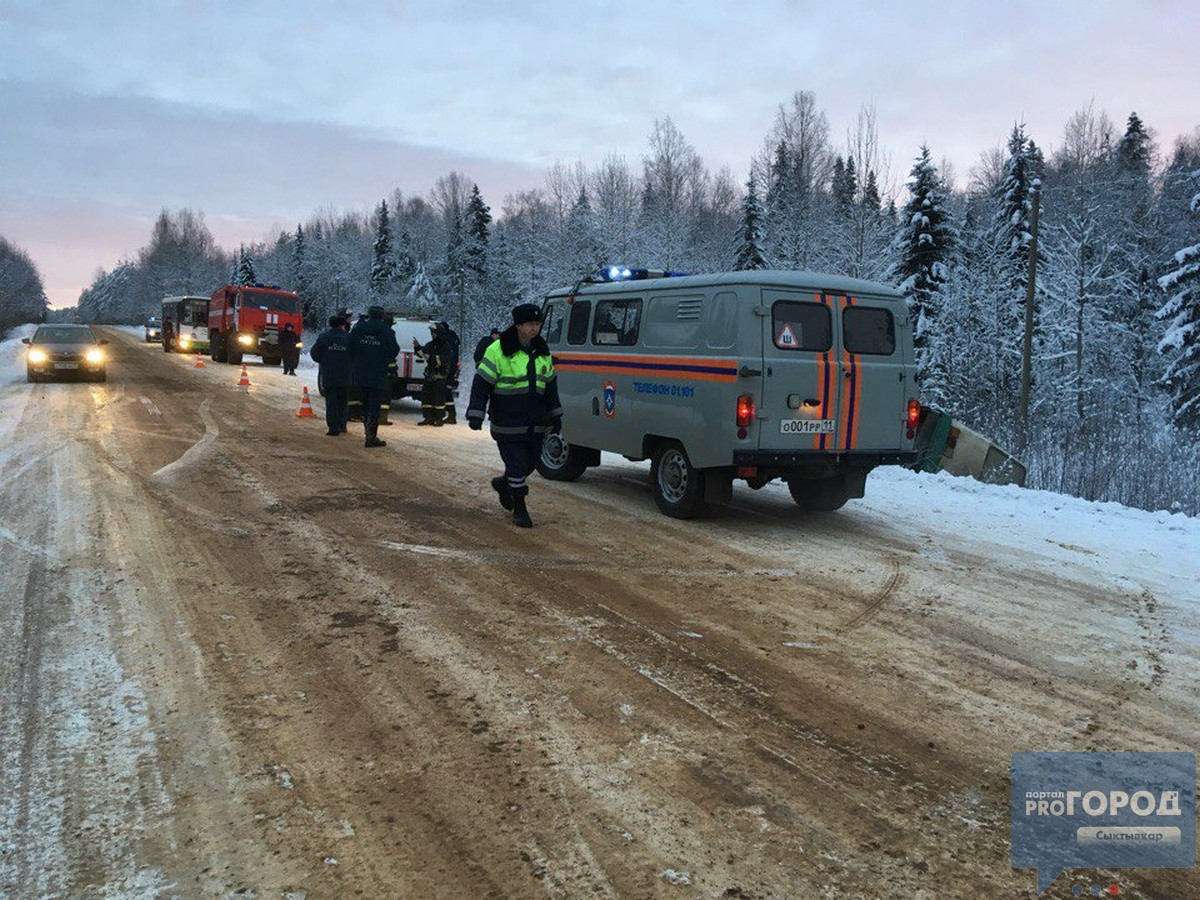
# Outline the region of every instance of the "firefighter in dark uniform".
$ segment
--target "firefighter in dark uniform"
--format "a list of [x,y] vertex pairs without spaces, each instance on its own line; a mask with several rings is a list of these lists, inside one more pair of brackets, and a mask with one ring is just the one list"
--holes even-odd
[[560,429],[562,413],[553,363],[548,346],[540,336],[541,310],[533,304],[522,304],[513,309],[513,325],[488,346],[477,368],[466,415],[471,430],[481,430],[485,414],[490,414],[490,429],[505,466],[505,474],[491,481],[503,508],[512,510],[514,525],[529,528],[533,524],[526,507],[527,476],[533,472],[540,455],[545,432]]
[[384,321],[384,309],[373,305],[368,311],[368,319],[357,322],[351,333],[348,341],[352,364],[354,384],[362,390],[362,403],[365,438],[365,446],[369,448],[386,446],[386,442],[377,437],[379,411],[387,385],[388,364],[397,358],[399,349],[393,329]]
[[459,386],[460,370],[460,340],[458,335],[450,326],[447,321],[439,322],[441,335],[445,343],[447,352],[447,372],[445,406],[446,414],[444,422],[448,425],[453,425],[457,424],[455,397]]
[[[380,409],[379,424],[384,427],[390,425],[390,413],[395,385],[399,375],[399,363],[397,358],[388,364],[387,377],[387,384]],[[393,327],[395,322],[394,315],[387,314],[384,319],[389,327]]]
[[318,363],[320,383],[324,394],[328,437],[346,433],[349,387],[351,380],[351,362],[349,352],[348,322],[340,316],[334,316],[329,319],[329,329],[319,336],[310,351],[311,358]]
[[[347,421],[363,421],[363,390],[352,380],[349,392]],[[353,314],[348,308],[343,315],[348,325],[353,321]],[[355,325],[365,321],[368,317],[366,313],[360,313]]]
[[283,374],[295,376],[300,354],[301,338],[295,331],[292,322],[287,322],[283,331],[279,333],[278,341],[282,359]]
[[500,332],[498,328],[493,328],[489,334],[480,339],[476,346],[473,357],[476,368],[480,363],[489,345],[499,338]]
[[413,338],[413,349],[424,359],[425,367],[424,380],[421,395],[423,418],[417,425],[442,426],[446,410],[446,388],[449,353],[438,322],[429,325],[431,332],[431,341],[422,346]]

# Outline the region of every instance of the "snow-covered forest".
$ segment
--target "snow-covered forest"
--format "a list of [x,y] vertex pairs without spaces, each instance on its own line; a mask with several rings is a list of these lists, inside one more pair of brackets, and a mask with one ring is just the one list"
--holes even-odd
[[28,322],[41,322],[47,309],[47,299],[40,273],[32,260],[26,252],[0,236],[0,336],[15,325]]
[[[226,280],[274,282],[299,292],[313,327],[336,308],[363,308],[370,302],[436,314],[456,325],[468,347],[510,308],[611,262],[697,272],[751,268],[792,268],[833,272],[898,284],[911,299],[924,398],[1016,451],[1030,466],[1030,486],[1153,509],[1200,511],[1200,132],[1161,148],[1136,113],[1119,124],[1092,106],[1072,115],[1059,135],[1034,139],[1019,122],[962,177],[937,160],[937,147],[914,148],[913,161],[892,162],[883,154],[873,112],[865,108],[843,137],[837,137],[813,94],[800,91],[782,105],[742,184],[726,169],[713,172],[669,118],[656,122],[639,164],[614,155],[595,166],[557,164],[540,186],[508,196],[493,210],[467,175],[451,171],[420,197],[394,191],[370,211],[323,211],[264,242],[230,251],[217,247],[197,210],[162,211],[143,250],[100,275],[79,297],[78,317],[89,322],[132,322],[153,311],[164,294],[209,293]],[[1033,255],[1036,266],[1028,421],[1018,422],[1026,299]]]

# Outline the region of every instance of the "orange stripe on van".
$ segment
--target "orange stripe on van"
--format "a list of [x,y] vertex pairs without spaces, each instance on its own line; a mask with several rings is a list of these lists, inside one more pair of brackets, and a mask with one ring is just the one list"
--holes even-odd
[[583,371],[608,374],[621,374],[654,378],[671,378],[700,381],[734,383],[738,377],[738,361],[725,358],[699,357],[668,357],[637,354],[623,354],[573,353],[569,352],[556,354],[556,368],[565,371]]
[[[860,354],[854,354],[852,358],[854,367],[856,392],[856,400],[853,412],[852,441],[851,449],[856,449],[860,440],[860,424],[861,414],[864,404],[864,396],[866,385],[866,380],[863,376],[862,361]],[[852,304],[856,298],[851,298]]]
[[[817,373],[818,404],[817,419],[824,419],[828,417],[830,380],[830,356],[829,351],[820,352]],[[822,433],[813,436],[813,449],[825,450],[830,436]],[[821,294],[814,294],[814,298],[827,309],[829,309],[828,296]]]
[[[851,356],[845,349],[843,332],[842,347],[838,355],[839,363],[838,368],[839,380],[842,386],[842,393],[840,407],[840,420],[838,424],[838,440],[835,450],[844,450],[849,449],[852,414],[851,406],[853,394],[854,374]],[[840,296],[838,300],[837,316],[840,324],[844,322],[844,311],[852,302],[847,296]]]

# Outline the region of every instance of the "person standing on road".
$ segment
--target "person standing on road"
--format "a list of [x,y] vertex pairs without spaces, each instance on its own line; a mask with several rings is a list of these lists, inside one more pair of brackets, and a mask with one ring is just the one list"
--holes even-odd
[[441,335],[445,343],[447,356],[447,363],[446,368],[447,374],[445,396],[445,424],[453,425],[457,424],[455,397],[459,386],[460,370],[460,339],[458,335],[450,326],[447,321],[439,322]]
[[496,442],[505,467],[504,475],[493,479],[491,483],[504,509],[511,510],[514,524],[527,528],[533,524],[526,507],[527,477],[535,469],[546,431],[560,429],[562,414],[553,362],[548,346],[540,336],[542,311],[534,304],[522,304],[513,309],[513,325],[487,347],[476,371],[466,416],[471,430],[480,430],[490,405],[491,435]]
[[352,362],[353,382],[362,392],[365,446],[369,448],[386,446],[386,442],[377,437],[380,406],[387,386],[388,364],[396,359],[399,353],[399,347],[393,330],[384,320],[384,309],[373,305],[368,311],[368,317],[355,325],[349,336],[349,349]]
[[448,352],[439,323],[430,323],[431,339],[425,346],[420,346],[414,337],[413,342],[414,351],[422,357],[425,363],[424,377],[421,395],[423,418],[417,425],[442,426],[446,407],[446,388]]
[[494,327],[489,334],[480,339],[474,351],[474,362],[476,367],[478,367],[489,345],[500,338],[500,330]]
[[319,383],[324,395],[328,436],[336,436],[347,431],[349,390],[351,381],[351,362],[349,350],[348,322],[340,316],[334,316],[329,319],[329,329],[318,337],[310,352],[311,357],[319,366]]
[[174,325],[171,317],[165,317],[162,326],[162,344],[164,352],[169,352],[173,348],[174,338]]
[[300,336],[295,332],[293,324],[288,321],[285,325],[284,331],[279,334],[279,345],[281,352],[284,375],[296,376],[296,368],[298,364],[300,352]]

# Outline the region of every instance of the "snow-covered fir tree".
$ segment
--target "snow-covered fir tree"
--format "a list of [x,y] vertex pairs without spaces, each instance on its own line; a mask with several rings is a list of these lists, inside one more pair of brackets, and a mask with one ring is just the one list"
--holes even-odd
[[426,273],[423,264],[418,263],[405,297],[405,307],[415,312],[426,315],[441,314],[439,297],[432,282]]
[[[1175,268],[1160,279],[1160,285],[1172,296],[1157,314],[1160,319],[1168,321],[1167,331],[1159,345],[1160,352],[1171,355],[1171,361],[1162,381],[1170,396],[1174,422],[1180,426],[1200,432],[1200,223],[1193,232],[1197,242],[1181,249],[1174,256]],[[1200,192],[1190,202],[1191,213],[1200,221]],[[1200,169],[1191,176],[1200,181]]]
[[253,259],[251,253],[245,246],[241,244],[231,275],[230,283],[238,286],[251,285],[258,281]]
[[956,231],[947,211],[945,192],[927,145],[923,145],[912,169],[908,184],[910,198],[902,214],[902,224],[895,243],[896,261],[890,277],[907,299],[914,327],[914,344],[919,384],[926,402],[944,409],[947,401],[947,362],[943,341],[943,289],[949,278],[949,264],[955,249]]
[[754,270],[767,268],[762,249],[763,238],[762,233],[763,207],[757,193],[756,178],[752,172],[747,183],[747,192],[743,204],[743,214],[734,266],[734,270]]
[[375,213],[376,226],[370,277],[370,289],[373,296],[379,301],[384,301],[391,292],[396,278],[396,265],[393,253],[390,216],[386,200],[381,202]]

